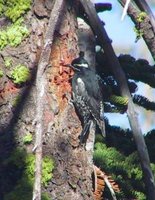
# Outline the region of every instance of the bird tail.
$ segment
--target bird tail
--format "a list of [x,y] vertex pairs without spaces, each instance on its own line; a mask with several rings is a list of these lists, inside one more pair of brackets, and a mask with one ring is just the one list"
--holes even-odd
[[85,143],[87,139],[89,134],[90,124],[91,124],[91,120],[90,120],[85,123],[84,124],[83,130],[82,131],[80,135],[80,144]]

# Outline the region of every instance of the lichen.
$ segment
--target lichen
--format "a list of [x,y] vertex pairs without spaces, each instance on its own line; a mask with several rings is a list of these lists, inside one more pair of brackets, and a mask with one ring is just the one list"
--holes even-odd
[[23,138],[23,143],[26,144],[30,144],[32,142],[33,138],[32,134],[31,133],[27,133]]
[[140,13],[137,18],[137,22],[141,23],[142,22],[143,22],[147,15],[145,12],[140,12]]
[[141,37],[142,39],[143,34],[144,34],[143,30],[139,29],[135,27],[134,26],[134,31],[136,35],[136,43]]
[[24,65],[18,64],[20,65],[18,65],[9,73],[11,74],[10,77],[13,81],[15,84],[21,84],[27,82],[30,78],[30,74],[31,76],[30,72],[29,68],[28,68]]

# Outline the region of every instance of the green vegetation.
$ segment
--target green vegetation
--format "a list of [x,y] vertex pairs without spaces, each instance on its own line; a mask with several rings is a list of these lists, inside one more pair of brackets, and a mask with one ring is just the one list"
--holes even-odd
[[2,15],[3,11],[4,4],[3,0],[0,0],[0,17]]
[[127,105],[128,103],[128,99],[129,98],[120,96],[112,95],[111,94],[110,99],[111,101],[116,104],[121,105]]
[[[117,149],[111,147],[107,147],[105,144],[98,142],[95,145],[94,160],[95,164],[103,170],[103,171],[112,176],[112,177],[120,187],[121,188],[121,192],[117,194],[118,198],[123,198],[132,199],[137,198],[135,199],[145,200],[145,192],[142,177],[142,172],[139,163],[139,161],[137,153],[135,152],[131,154],[127,157],[122,154],[116,150]],[[108,194],[104,194],[106,198],[110,198],[109,194],[107,193]]]
[[[142,37],[144,33],[143,34],[143,30],[141,30],[139,25],[138,24],[135,28],[134,26],[134,31],[136,34],[136,41],[137,41]],[[137,21],[138,23],[142,23],[145,19],[147,15],[145,12],[140,12],[140,13],[137,18]]]
[[[42,166],[42,182],[43,186],[47,186],[48,182],[51,180],[52,176],[52,172],[54,168],[54,163],[52,159],[48,157],[44,157],[43,159]],[[25,172],[25,173],[32,184],[34,180],[34,176],[35,162],[35,156],[30,154],[26,158],[26,167],[27,165]]]
[[145,12],[140,12],[140,13],[137,18],[137,20],[139,23],[143,22],[147,15]]
[[21,100],[21,96],[19,95],[18,95],[13,99],[12,103],[12,107],[13,105],[14,107],[18,105]]
[[[108,125],[107,130],[107,135],[106,139],[101,136],[97,134],[96,137],[94,156],[94,163],[99,167],[108,175],[112,176],[112,178],[119,186],[121,190],[117,195],[118,199],[129,199],[146,200],[144,182],[142,178],[142,171],[140,165],[140,161],[136,149],[134,141],[133,142],[132,132],[128,130],[124,130],[119,127],[113,126]],[[154,176],[155,174],[155,148],[154,144],[155,138],[155,130],[151,130],[145,137],[145,139],[149,153],[151,162],[151,166]],[[104,198],[111,199],[110,193],[108,189],[105,189],[104,194]]]
[[29,10],[31,5],[31,0],[7,0],[3,1],[5,0],[0,0],[0,16],[3,15],[4,15],[14,22],[19,18],[21,17],[21,15],[25,14],[25,12]]
[[12,59],[10,57],[6,57],[4,60],[4,63],[7,68],[10,68],[12,65]]
[[142,39],[143,33],[144,35],[143,30],[139,29],[138,29],[135,27],[134,26],[134,31],[136,34],[136,41],[138,41],[141,37]]
[[9,44],[10,46],[15,47],[19,45],[22,41],[22,40],[28,36],[29,32],[27,28],[23,24],[23,19],[21,18],[19,19],[14,23],[6,28],[6,30],[1,30],[0,33],[0,48],[1,50],[6,46]]
[[1,50],[8,45],[15,47],[19,45],[25,37],[26,38],[29,34],[29,32],[25,25],[23,25],[24,18],[23,20],[22,15],[24,14],[30,9],[31,5],[31,0],[5,0],[7,1],[0,0],[0,16],[4,15],[5,16],[9,18],[13,23],[4,30],[0,30],[0,50]]
[[[34,178],[35,160],[35,156],[32,154],[26,154],[25,150],[16,149],[11,155],[4,163],[5,167],[6,168],[11,170],[8,171],[11,171],[17,180],[13,179],[15,181],[10,186],[14,188],[10,188],[6,193],[4,197],[4,200],[21,200],[21,196],[23,200],[27,200],[32,199],[32,194]],[[51,180],[52,176],[52,172],[54,168],[54,162],[52,159],[48,157],[44,157],[43,159],[42,166],[42,182],[43,186],[47,186],[48,182]],[[7,184],[11,184],[6,181],[10,179],[10,174],[8,174],[8,179],[5,176],[6,180],[4,184],[5,188],[9,188]],[[42,198],[42,200],[50,200],[50,199],[46,193],[43,193]]]
[[31,133],[27,133],[23,138],[23,143],[26,144],[30,144],[32,142],[33,138],[32,134]]
[[10,78],[12,78],[14,83],[16,84],[20,84],[24,83],[30,79],[30,70],[25,66],[20,64],[16,66],[11,72]]
[[54,168],[54,163],[52,159],[48,157],[44,157],[43,159],[42,168],[42,182],[43,186],[47,186],[49,181],[52,179],[52,172]]
[[5,6],[6,6],[6,10],[4,14],[14,22],[22,15],[28,10],[30,9],[31,4],[31,0],[7,0]]
[[2,70],[0,70],[0,78],[3,77],[4,74]]

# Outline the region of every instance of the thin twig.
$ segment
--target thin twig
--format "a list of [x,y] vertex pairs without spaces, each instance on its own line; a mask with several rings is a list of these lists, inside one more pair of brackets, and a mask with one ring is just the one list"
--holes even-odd
[[123,11],[121,18],[121,20],[122,22],[124,18],[127,14],[128,7],[130,2],[130,0],[126,0],[126,1]]
[[36,136],[35,147],[36,147],[35,151],[36,155],[35,168],[35,178],[33,192],[33,200],[41,200],[41,178],[42,158],[42,138],[44,130],[44,123],[43,125],[44,117],[44,108],[45,94],[46,86],[47,82],[45,73],[44,73],[48,64],[50,56],[52,43],[53,43],[54,33],[58,20],[63,8],[64,2],[64,0],[56,0],[53,8],[51,12],[51,16],[50,17],[49,22],[45,36],[44,43],[38,66],[37,74],[36,79],[36,87],[37,91],[36,98]]
[[105,183],[109,189],[109,190],[111,194],[111,196],[113,200],[117,200],[115,192],[112,186],[112,185],[108,179],[108,178],[105,174],[105,173],[101,171],[98,167],[94,165],[93,168],[94,166],[94,172],[95,176],[94,174],[95,178],[96,179],[97,179],[97,175],[96,172],[98,172],[100,176],[101,177],[102,177]]

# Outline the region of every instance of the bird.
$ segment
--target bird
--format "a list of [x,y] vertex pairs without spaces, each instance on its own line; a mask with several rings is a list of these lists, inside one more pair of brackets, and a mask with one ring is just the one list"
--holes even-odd
[[87,61],[84,57],[84,53],[85,52],[81,51],[78,58],[74,59],[71,64],[72,69],[73,67],[74,73],[71,84],[72,86],[72,93],[73,103],[78,113],[78,115],[82,122],[82,125],[83,129],[80,135],[80,143],[84,143],[85,142],[88,136],[91,122],[93,120],[99,127],[103,136],[105,136],[105,128],[104,117],[103,115],[104,113],[103,98],[101,86],[99,82],[98,76],[95,71],[95,70],[90,67]]

